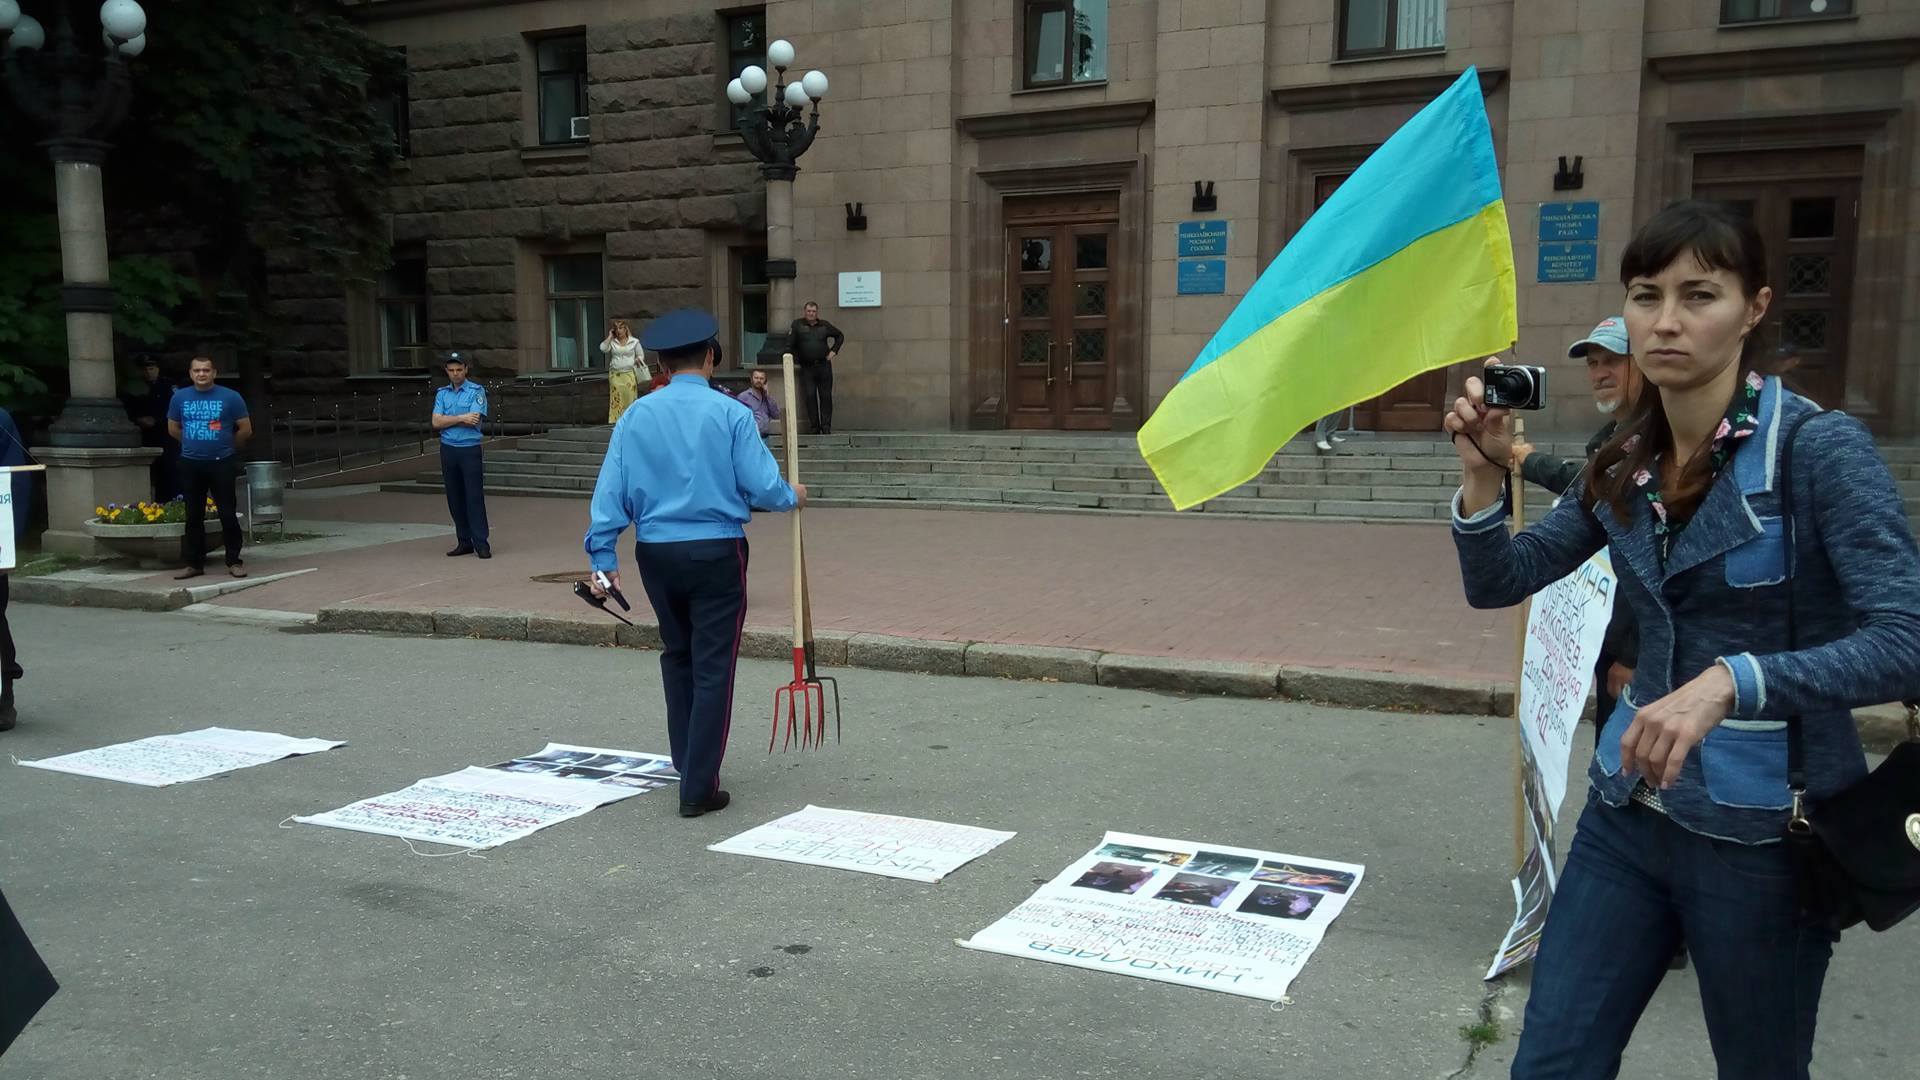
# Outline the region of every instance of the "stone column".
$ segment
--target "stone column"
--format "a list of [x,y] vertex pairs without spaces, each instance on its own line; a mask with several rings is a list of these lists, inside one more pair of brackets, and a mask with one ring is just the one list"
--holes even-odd
[[160,455],[158,449],[142,447],[138,429],[128,420],[116,394],[112,317],[114,301],[109,281],[101,170],[98,160],[57,160],[54,165],[63,268],[70,383],[68,402],[48,433],[51,446],[31,448],[36,460],[47,465],[49,526],[41,541],[44,550],[94,555],[97,546],[81,527],[97,505],[138,501],[150,496],[150,463]]
[[767,252],[766,269],[769,287],[768,335],[761,352],[760,362],[778,365],[783,351],[789,348],[788,333],[791,323],[797,316],[794,306],[794,280],[795,276],[793,202],[793,166],[768,167],[769,174],[779,167],[785,175],[767,177]]

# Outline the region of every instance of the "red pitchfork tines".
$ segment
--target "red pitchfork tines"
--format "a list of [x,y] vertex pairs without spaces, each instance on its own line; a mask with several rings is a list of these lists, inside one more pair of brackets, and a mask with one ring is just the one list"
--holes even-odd
[[[817,674],[800,510],[796,509],[791,515],[792,532],[793,648],[794,675],[791,682],[775,690],[773,724],[769,742],[769,753],[780,738],[783,717],[785,721],[785,749],[792,749],[797,741],[801,750],[823,745],[827,725],[828,693],[831,689],[835,736],[839,739],[840,709],[836,680]],[[787,477],[791,483],[798,479],[797,423],[794,369],[791,354],[783,355],[783,371],[785,376]]]

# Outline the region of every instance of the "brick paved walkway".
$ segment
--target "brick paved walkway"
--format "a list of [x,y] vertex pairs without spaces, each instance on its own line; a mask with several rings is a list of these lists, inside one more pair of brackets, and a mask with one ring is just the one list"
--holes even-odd
[[[1512,614],[1472,611],[1463,602],[1449,533],[1435,524],[1389,525],[879,509],[816,509],[804,514],[816,627],[917,637],[1070,646],[1187,658],[1248,660],[1510,680]],[[490,562],[443,557],[451,539],[413,540],[283,561],[263,547],[248,558],[255,575],[314,566],[320,572],[244,590],[218,603],[306,612],[345,601],[390,606],[469,605],[566,614],[584,610],[565,583],[536,583],[537,574],[583,574],[584,501],[501,497],[490,502],[495,556]],[[748,624],[780,628],[790,623],[788,525],[784,516],[762,515],[753,524]],[[317,520],[445,523],[445,503],[438,497],[372,493],[343,496],[317,492],[292,495],[290,516]],[[630,546],[622,563],[631,575]]]

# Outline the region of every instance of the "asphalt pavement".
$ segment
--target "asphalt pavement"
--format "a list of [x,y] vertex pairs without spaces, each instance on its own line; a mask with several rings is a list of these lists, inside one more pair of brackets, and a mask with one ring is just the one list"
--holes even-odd
[[[1479,979],[1509,920],[1511,738],[1500,720],[1341,711],[1267,701],[1183,698],[1095,687],[841,671],[846,742],[814,753],[765,753],[773,689],[789,676],[778,663],[742,662],[726,783],[735,805],[697,820],[678,819],[671,790],[641,795],[475,857],[423,858],[395,839],[285,823],[467,765],[487,765],[557,741],[664,752],[656,657],[644,652],[524,643],[321,634],[171,615],[17,605],[11,613],[29,675],[20,685],[22,721],[0,750],[27,759],[216,724],[349,740],[343,749],[157,790],[0,764],[0,884],[65,987],[0,1063],[0,1080],[503,1080],[507,1078],[1059,1078],[1112,1076],[1418,1078],[1505,1075],[1525,981],[1490,987]],[[987,925],[1096,843],[1107,828],[1365,863],[1368,875],[1279,1010],[1248,999],[959,949],[954,943]],[[1017,837],[935,886],[711,853],[705,845],[810,803],[1016,830]],[[1920,1056],[1920,1031],[1902,1021],[1920,989],[1911,925],[1888,935],[1848,934],[1829,980],[1815,1075],[1883,1080]],[[1683,972],[1662,988],[1629,1055],[1625,1076],[1662,1078],[1713,1074],[1691,977]],[[1500,1022],[1500,1037],[1472,1062],[1460,1029],[1486,1015]]]

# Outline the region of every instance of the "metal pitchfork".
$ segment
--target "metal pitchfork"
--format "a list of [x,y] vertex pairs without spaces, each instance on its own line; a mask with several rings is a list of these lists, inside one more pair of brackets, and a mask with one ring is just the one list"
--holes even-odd
[[[797,740],[802,749],[824,744],[827,716],[827,694],[830,687],[836,743],[840,737],[840,708],[836,680],[818,675],[805,563],[801,511],[797,509],[792,513],[793,649],[794,679],[787,685],[776,689],[769,753],[780,736],[781,722],[785,716],[786,738],[783,749],[791,749]],[[787,476],[789,483],[798,482],[798,415],[796,409],[794,357],[789,353],[783,355]]]

